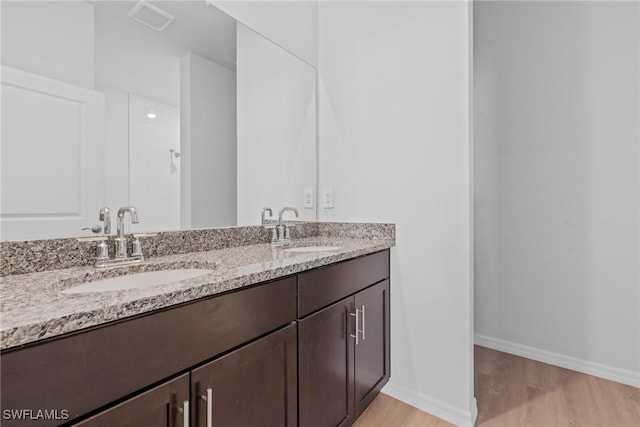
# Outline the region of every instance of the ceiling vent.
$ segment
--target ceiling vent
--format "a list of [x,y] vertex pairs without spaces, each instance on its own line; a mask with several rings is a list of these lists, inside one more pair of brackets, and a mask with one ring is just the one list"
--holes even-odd
[[131,18],[158,31],[164,31],[175,19],[175,17],[161,9],[143,0],[137,3],[128,13]]

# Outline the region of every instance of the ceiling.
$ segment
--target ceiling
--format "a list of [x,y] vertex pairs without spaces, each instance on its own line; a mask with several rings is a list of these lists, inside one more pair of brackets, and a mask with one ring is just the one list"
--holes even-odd
[[121,49],[135,42],[138,51],[159,52],[180,57],[190,51],[235,70],[236,52],[236,21],[225,13],[214,7],[206,4],[204,0],[160,1],[151,1],[147,2],[175,16],[175,21],[163,31],[159,32],[136,21],[128,16],[129,11],[138,1],[93,1],[95,11],[95,26],[97,38],[101,32],[108,36],[114,46],[120,43]]

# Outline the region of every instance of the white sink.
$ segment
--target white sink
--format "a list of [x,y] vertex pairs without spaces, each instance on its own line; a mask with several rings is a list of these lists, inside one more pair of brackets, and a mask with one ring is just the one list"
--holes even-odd
[[214,270],[206,269],[171,269],[169,270],[163,270],[144,272],[103,279],[85,283],[66,289],[60,292],[67,294],[104,292],[111,291],[137,289],[147,288],[172,283],[194,278],[210,273]]
[[338,250],[341,248],[338,246],[305,246],[303,247],[296,247],[292,248],[284,249],[284,252],[298,252],[303,253],[318,252],[322,252]]

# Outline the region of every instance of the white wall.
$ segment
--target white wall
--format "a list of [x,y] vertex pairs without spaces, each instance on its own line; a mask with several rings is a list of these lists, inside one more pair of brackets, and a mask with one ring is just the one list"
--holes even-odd
[[134,94],[174,106],[180,106],[180,54],[167,40],[170,35],[158,32],[134,21],[127,16],[128,9],[133,6],[135,2],[125,2],[116,9],[108,2],[97,2],[95,17],[95,82],[100,86]]
[[129,205],[129,128],[129,94],[124,92],[98,86],[96,89],[105,94],[105,121],[104,136],[105,140],[104,157],[106,180],[106,189],[104,205],[115,211],[120,207]]
[[237,149],[238,179],[237,183],[238,207],[238,225],[258,225],[262,207],[271,207],[276,215],[280,207],[289,206],[299,209],[299,220],[316,220],[316,209],[303,209],[304,188],[315,188],[316,178],[316,70],[247,27],[239,23],[237,39],[237,120],[238,128]]
[[93,4],[81,1],[34,1],[30,2],[18,1],[3,1],[1,5],[2,13],[2,64],[32,73],[91,89],[94,89],[94,35]]
[[476,273],[475,324],[479,343],[640,387],[640,207],[639,143],[640,139],[640,4],[636,2],[478,2],[475,7],[475,55]]
[[469,76],[469,33],[470,5],[465,2],[389,2],[321,2],[319,6],[320,136],[320,187],[333,186],[335,209],[320,209],[320,220],[393,222],[397,224],[397,246],[392,250],[391,337],[391,381],[384,391],[409,403],[459,425],[471,425],[474,411],[473,390],[470,211]]
[[313,66],[317,66],[317,2],[308,0],[286,1],[222,1],[214,0],[210,2],[245,25],[263,35]]
[[[176,230],[180,228],[180,174],[181,164],[180,159],[173,156],[170,150],[180,151],[180,109],[157,101],[130,94],[128,108],[129,174],[129,194],[130,204],[136,207],[140,223],[130,226],[134,232],[151,231]],[[156,118],[149,118],[148,113],[154,113]]]
[[182,156],[180,160],[182,167],[182,227],[200,228],[236,225],[236,179],[237,174],[236,131],[236,74],[233,70],[190,52],[181,59],[181,144]]

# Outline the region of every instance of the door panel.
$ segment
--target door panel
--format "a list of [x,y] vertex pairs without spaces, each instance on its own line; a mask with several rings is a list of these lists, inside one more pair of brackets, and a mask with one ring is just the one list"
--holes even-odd
[[377,394],[381,388],[387,382],[389,375],[389,279],[362,291],[355,295],[355,305],[360,312],[360,327],[362,332],[358,343],[355,347],[355,409],[356,417],[360,415]]
[[305,316],[357,292],[371,285],[389,277],[390,272],[389,259],[389,249],[375,253],[308,271],[300,273],[298,277],[298,286],[299,290],[298,301],[298,312],[300,317]]
[[76,236],[81,235],[81,229],[98,223],[98,212],[105,200],[104,127],[104,95],[91,90],[8,67],[2,66],[2,126],[1,165],[2,199],[0,217],[2,228],[2,240],[21,240]]
[[[192,371],[193,420],[195,426],[207,426],[207,405],[211,404],[212,425],[230,427],[297,426],[297,389],[296,324],[292,324],[284,328]],[[210,392],[211,401],[206,395],[209,388]]]
[[306,427],[316,426],[333,427],[340,425],[350,425],[353,421],[353,339],[349,336],[352,329],[349,313],[351,309],[353,298],[347,298],[331,306],[300,321],[299,326],[299,391],[300,425]]
[[130,399],[116,406],[75,425],[85,427],[136,427],[140,426],[167,427],[187,427],[184,423],[184,402],[189,400],[189,374],[185,374],[177,378]]

